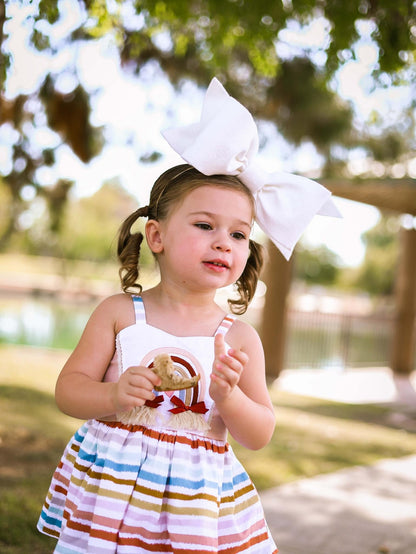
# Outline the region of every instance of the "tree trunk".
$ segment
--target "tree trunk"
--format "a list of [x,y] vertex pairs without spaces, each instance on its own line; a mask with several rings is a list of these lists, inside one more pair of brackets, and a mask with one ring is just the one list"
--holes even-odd
[[396,319],[392,350],[391,368],[395,374],[408,375],[414,370],[415,356],[416,312],[416,229],[412,229],[408,230],[402,229],[400,238],[401,248],[400,258],[397,278],[396,283]]
[[288,262],[273,244],[270,240],[268,246],[268,259],[265,267],[264,280],[267,288],[260,332],[265,354],[267,378],[272,379],[277,378],[284,367],[286,335],[287,297],[290,289],[292,268],[292,261]]

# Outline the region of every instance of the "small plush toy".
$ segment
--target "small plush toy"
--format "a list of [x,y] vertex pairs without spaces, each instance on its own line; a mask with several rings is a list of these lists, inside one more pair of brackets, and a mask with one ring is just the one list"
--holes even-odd
[[200,374],[190,378],[184,377],[175,372],[174,366],[171,357],[167,354],[160,354],[155,357],[152,370],[163,380],[159,386],[155,386],[155,390],[160,391],[169,391],[186,389],[195,387],[200,378]]

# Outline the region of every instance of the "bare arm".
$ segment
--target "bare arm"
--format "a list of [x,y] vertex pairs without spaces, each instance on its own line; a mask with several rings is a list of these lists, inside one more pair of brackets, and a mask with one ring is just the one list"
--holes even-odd
[[152,388],[159,383],[159,379],[150,369],[143,367],[133,367],[124,372],[117,383],[106,383],[102,382],[106,370],[114,354],[115,348],[115,337],[119,327],[126,326],[125,319],[131,300],[123,295],[117,295],[109,298],[101,303],[96,309],[88,322],[77,346],[64,366],[58,378],[55,391],[56,402],[60,410],[69,415],[82,419],[98,418],[110,416],[119,411],[127,410],[143,404],[148,399],[154,399]]
[[249,325],[238,322],[240,337],[235,341],[231,335],[229,343],[237,346],[226,352],[224,338],[218,334],[215,339],[215,358],[211,380],[210,393],[229,431],[235,440],[247,448],[255,450],[262,448],[270,441],[275,425],[275,417],[273,407],[267,389],[265,377],[265,369],[263,349],[257,333]]

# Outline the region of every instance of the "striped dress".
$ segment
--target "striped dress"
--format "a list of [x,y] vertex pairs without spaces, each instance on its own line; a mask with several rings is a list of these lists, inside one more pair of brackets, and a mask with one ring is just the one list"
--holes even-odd
[[[146,405],[128,413],[118,414],[114,421],[89,420],[77,431],[68,444],[53,477],[38,523],[39,530],[58,539],[55,552],[63,554],[83,553],[102,554],[118,553],[122,554],[153,553],[196,554],[221,553],[274,554],[277,549],[268,529],[257,491],[227,442],[225,426],[208,393],[209,381],[214,355],[214,338],[205,336],[177,337],[147,324],[143,302],[139,296],[133,296],[137,322],[118,333],[116,340],[116,359],[109,367],[105,379],[112,382],[131,365],[143,365],[151,367],[156,354],[169,353],[174,363],[175,371],[184,377],[201,376],[195,388],[178,391],[154,392],[158,396]],[[233,322],[233,316],[226,316],[216,332],[225,334]]]

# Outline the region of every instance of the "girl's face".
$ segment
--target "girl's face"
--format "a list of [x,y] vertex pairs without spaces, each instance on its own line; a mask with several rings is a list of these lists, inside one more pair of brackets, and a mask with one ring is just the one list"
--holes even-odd
[[188,193],[182,201],[172,207],[166,220],[158,222],[150,220],[147,225],[147,236],[150,248],[157,254],[162,277],[174,280],[179,286],[186,286],[194,290],[215,290],[233,283],[239,278],[245,267],[249,253],[249,239],[253,216],[252,206],[248,197],[242,192],[216,186],[208,185],[199,187]]

